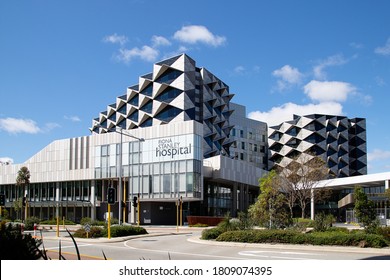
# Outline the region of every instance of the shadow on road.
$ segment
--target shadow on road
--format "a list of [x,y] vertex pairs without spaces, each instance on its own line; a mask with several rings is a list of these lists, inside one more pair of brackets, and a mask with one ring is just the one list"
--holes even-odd
[[390,260],[390,255],[386,255],[382,256],[375,256],[362,259],[363,260]]

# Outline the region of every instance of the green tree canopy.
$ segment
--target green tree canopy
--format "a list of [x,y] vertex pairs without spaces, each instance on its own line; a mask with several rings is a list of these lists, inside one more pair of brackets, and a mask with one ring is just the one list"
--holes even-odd
[[250,206],[249,211],[250,215],[256,223],[262,226],[266,226],[270,228],[277,228],[285,226],[289,223],[289,216],[287,213],[285,206],[285,198],[283,194],[279,190],[279,185],[278,181],[279,179],[277,173],[273,170],[267,175],[263,177],[259,180],[260,194],[256,202]]
[[378,226],[378,223],[376,217],[375,205],[374,205],[373,201],[369,200],[367,196],[364,192],[362,188],[363,187],[357,186],[354,191],[354,196],[355,204],[354,208],[355,214],[359,222],[363,225],[366,230],[370,232],[375,230],[374,229]]

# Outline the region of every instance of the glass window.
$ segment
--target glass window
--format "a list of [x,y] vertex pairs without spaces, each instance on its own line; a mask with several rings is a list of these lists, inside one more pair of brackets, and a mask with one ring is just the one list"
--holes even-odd
[[132,165],[132,176],[138,176],[140,172],[139,173],[139,168],[140,168],[138,164],[136,165]]
[[163,175],[163,192],[164,194],[168,194],[170,193],[171,181],[171,175]]
[[179,170],[180,174],[182,172],[186,172],[186,161],[182,160],[180,161],[179,162]]
[[158,78],[155,80],[159,83],[169,83],[178,77],[182,74],[182,72],[171,68],[166,71]]
[[149,85],[144,88],[141,92],[143,94],[151,97],[152,96],[153,88],[153,84],[152,81]]
[[187,160],[187,172],[193,172],[194,168],[193,164],[193,160]]
[[103,156],[107,156],[108,154],[108,145],[104,145],[102,146],[101,147],[101,155]]
[[139,99],[138,94],[132,98],[129,102],[129,104],[136,106],[138,106],[138,101]]
[[171,173],[171,162],[164,162],[164,174],[168,174]]
[[151,114],[152,112],[153,103],[151,99],[150,101],[149,101],[139,109],[147,113]]
[[[159,113],[155,116],[155,118],[166,122],[172,121],[171,120],[182,112],[182,110],[175,107],[169,106],[168,106],[165,108]],[[193,119],[192,117],[191,119]]]
[[153,166],[153,174],[160,174],[160,163],[154,163]]
[[128,117],[131,121],[138,122],[138,110],[135,111],[128,116],[130,117]]
[[187,173],[187,179],[186,190],[187,194],[189,192],[193,192],[193,173]]
[[141,177],[143,178],[143,187],[142,185],[143,194],[148,194],[149,192],[149,176],[145,176]]
[[180,175],[179,173],[179,188],[180,192],[185,192],[186,190],[186,175],[185,173],[181,173]]
[[159,95],[155,98],[157,100],[162,102],[166,102],[168,103],[174,99],[182,93],[183,91],[180,90],[175,88],[169,87],[168,87]]
[[135,195],[137,195],[139,192],[139,182],[138,177],[132,177],[131,179],[132,191],[133,189],[132,193]]
[[143,166],[143,171],[142,175],[149,175],[149,164],[145,164],[141,165]]
[[158,175],[154,175],[153,178],[153,193],[158,194],[160,193],[160,176]]
[[139,162],[139,157],[138,153],[133,153],[131,157],[132,159],[132,164],[138,164]]

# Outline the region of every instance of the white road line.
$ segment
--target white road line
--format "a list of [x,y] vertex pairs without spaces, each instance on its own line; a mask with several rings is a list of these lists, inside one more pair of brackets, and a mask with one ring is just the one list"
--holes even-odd
[[[264,258],[277,259],[281,259],[302,260],[317,260],[313,258],[297,257],[292,257],[292,255],[298,255],[317,256],[322,254],[317,254],[298,252],[287,252],[267,251],[242,251],[237,254],[244,256],[260,257]],[[283,255],[290,255],[290,257],[284,256],[278,256],[278,254]]]
[[219,259],[229,259],[238,260],[236,259],[248,260],[248,258],[243,258],[231,257],[214,255],[200,254],[188,253],[178,252],[163,250],[146,249],[138,248],[127,245],[128,240],[124,244],[127,248],[140,251],[152,252],[157,253],[161,253],[165,254],[169,253],[171,256],[175,254],[182,255],[186,255],[200,257],[211,257]]
[[[75,248],[75,246],[74,245],[64,246],[61,245],[61,250],[64,249],[71,248]],[[92,244],[77,244],[77,247],[83,247],[92,246]],[[59,246],[55,246],[57,247],[53,247],[47,248],[45,247],[46,250],[59,250]]]

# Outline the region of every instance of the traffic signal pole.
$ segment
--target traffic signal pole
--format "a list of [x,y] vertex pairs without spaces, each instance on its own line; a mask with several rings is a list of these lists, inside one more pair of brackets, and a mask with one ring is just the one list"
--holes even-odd
[[111,225],[111,206],[112,205],[108,204],[108,226],[107,231],[108,229],[108,239],[112,238],[111,237],[111,229],[110,231]]
[[138,197],[137,201],[138,199],[137,208],[137,213],[138,211],[137,216],[138,214],[137,223],[138,227],[140,224],[140,196],[138,193]]

